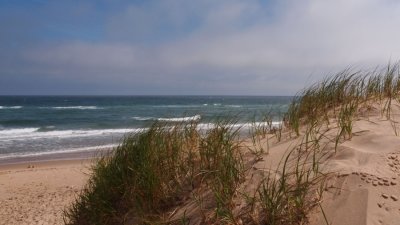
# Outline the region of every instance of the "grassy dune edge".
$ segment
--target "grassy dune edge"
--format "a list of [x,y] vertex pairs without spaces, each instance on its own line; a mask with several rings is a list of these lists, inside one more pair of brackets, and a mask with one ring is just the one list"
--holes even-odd
[[240,135],[243,130],[236,125],[236,119],[216,121],[215,126],[207,130],[199,130],[197,122],[175,124],[155,123],[145,132],[127,136],[122,142],[110,155],[104,156],[93,165],[91,178],[72,206],[63,211],[65,224],[269,224],[332,224],[332,213],[325,213],[327,197],[334,188],[333,180],[337,179],[337,172],[330,162],[335,161],[345,151],[346,143],[351,143],[353,137],[359,133],[361,121],[383,120],[390,125],[393,136],[399,136],[398,123],[400,80],[398,65],[394,64],[385,68],[367,72],[348,69],[325,79],[301,91],[293,100],[283,119],[282,125],[272,126],[271,116],[266,112],[263,123],[254,123],[248,131],[250,137],[244,138]]

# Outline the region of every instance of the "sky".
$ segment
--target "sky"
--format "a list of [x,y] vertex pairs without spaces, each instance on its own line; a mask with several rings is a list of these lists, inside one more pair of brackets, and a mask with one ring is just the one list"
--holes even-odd
[[47,0],[0,0],[0,95],[292,95],[307,85],[349,67],[367,70],[400,60],[400,1],[394,0],[199,0],[101,0],[95,1]]

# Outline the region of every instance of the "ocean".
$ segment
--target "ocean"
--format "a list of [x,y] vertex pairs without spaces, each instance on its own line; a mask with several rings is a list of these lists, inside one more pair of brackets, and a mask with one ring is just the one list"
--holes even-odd
[[109,148],[116,146],[127,133],[138,132],[149,126],[156,121],[173,122],[196,120],[201,124],[207,124],[215,122],[217,118],[221,119],[235,117],[239,124],[249,124],[254,120],[259,121],[262,115],[268,112],[272,113],[275,122],[279,122],[287,109],[292,97],[279,96],[156,96],[0,96],[0,159],[21,158],[25,157],[59,153],[94,151]]

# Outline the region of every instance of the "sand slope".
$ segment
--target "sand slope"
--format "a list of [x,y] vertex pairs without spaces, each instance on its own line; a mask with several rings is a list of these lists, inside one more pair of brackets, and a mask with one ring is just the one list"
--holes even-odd
[[[393,104],[390,120],[380,110],[382,106],[375,104],[373,109],[366,115],[356,117],[353,122],[352,139],[341,140],[335,153],[333,138],[338,131],[336,120],[332,117],[325,138],[322,142],[328,143],[323,151],[327,153],[322,162],[322,172],[330,174],[321,203],[323,209],[330,225],[377,225],[400,224],[400,122],[400,108],[398,103]],[[302,137],[292,137],[286,132],[280,143],[273,138],[270,139],[269,154],[264,154],[261,160],[252,165],[253,169],[249,171],[241,191],[250,194],[254,188],[260,181],[256,174],[267,172],[278,168],[279,163],[288,151],[296,147],[301,141]],[[309,214],[309,223],[313,225],[323,225],[327,224],[319,207],[315,207],[314,211]],[[279,177],[279,169],[276,176]],[[238,211],[243,210],[239,207]]]
[[[330,224],[335,225],[361,225],[400,224],[400,188],[399,184],[400,178],[400,137],[395,134],[393,123],[380,115],[373,115],[375,116],[361,118],[354,123],[352,139],[346,141],[340,145],[336,154],[333,154],[326,164],[325,171],[335,172],[337,176],[331,179],[329,187],[325,193],[322,205]],[[326,224],[319,212],[316,220],[311,224]]]

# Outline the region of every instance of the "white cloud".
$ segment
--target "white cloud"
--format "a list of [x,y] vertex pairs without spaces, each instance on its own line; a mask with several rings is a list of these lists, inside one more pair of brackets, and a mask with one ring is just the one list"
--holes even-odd
[[171,53],[174,57],[167,56],[173,64],[184,66],[194,65],[198,63],[203,65],[218,66],[233,68],[239,67],[270,68],[299,68],[341,66],[360,63],[386,63],[390,58],[400,58],[400,45],[396,44],[400,36],[400,31],[395,29],[400,21],[400,5],[388,5],[388,1],[370,1],[313,1],[294,3],[281,14],[273,24],[259,24],[249,29],[245,28],[219,35],[215,37],[206,32],[198,34],[192,38],[167,47],[166,56]]
[[[276,4],[272,10],[256,1],[207,1],[200,3],[174,0],[145,7],[129,7],[119,15],[113,16],[108,24],[110,34],[124,37],[123,42],[117,38],[95,44],[82,42],[76,42],[30,50],[25,55],[25,59],[45,71],[49,68],[65,68],[68,73],[73,71],[81,77],[90,76],[99,76],[106,82],[110,77],[143,84],[155,89],[163,85],[177,91],[191,91],[174,85],[192,85],[195,92],[226,94],[292,94],[303,86],[311,73],[315,79],[349,66],[370,67],[387,63],[390,59],[395,60],[400,59],[400,29],[400,2],[389,0],[333,0],[327,1],[309,0],[303,1],[287,0]],[[172,29],[178,36],[165,40],[160,36],[150,36],[166,33],[158,30],[166,27]],[[151,45],[136,41],[135,34],[147,38],[156,39]],[[151,86],[151,80],[164,79],[155,86]],[[192,19],[196,22],[187,22]],[[180,31],[187,29],[191,31]]]

